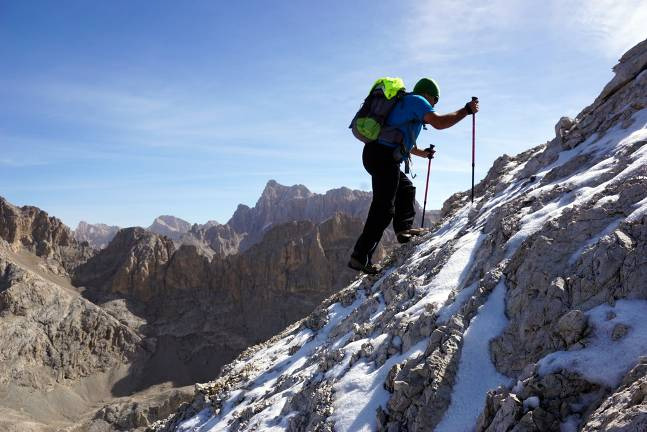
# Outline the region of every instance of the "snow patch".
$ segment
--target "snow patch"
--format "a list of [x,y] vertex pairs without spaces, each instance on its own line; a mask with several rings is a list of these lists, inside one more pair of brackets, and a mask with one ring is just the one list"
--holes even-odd
[[560,432],[577,432],[579,428],[580,418],[578,415],[572,415],[568,417],[567,417],[564,422],[560,424]]
[[[611,388],[617,388],[625,374],[638,362],[639,358],[647,352],[647,322],[644,317],[647,310],[647,300],[618,300],[614,306],[604,304],[591,309],[587,314],[589,318],[589,324],[594,326],[594,334],[585,348],[575,351],[560,351],[549,354],[538,362],[540,375],[544,375],[557,372],[563,369],[581,374],[585,378],[590,381]],[[615,327],[620,324],[628,326],[629,330],[625,336],[617,340],[613,340],[612,336]],[[606,319],[614,314],[614,318]]]
[[415,304],[405,311],[395,315],[399,318],[405,314],[417,316],[425,310],[426,305],[433,303],[439,304],[443,304],[447,299],[452,290],[458,290],[463,282],[463,279],[472,267],[475,251],[477,250],[485,236],[477,231],[467,233],[458,240],[455,251],[437,275],[427,284],[419,287],[418,291],[426,294]]
[[639,220],[643,215],[647,214],[647,198],[646,198],[635,204],[635,210],[625,219],[629,222],[634,222]]
[[536,408],[539,407],[540,403],[539,397],[535,396],[533,396],[528,398],[523,401],[523,406],[525,411],[531,410]]
[[377,368],[363,360],[357,363],[334,385],[335,397],[333,403],[334,413],[331,417],[335,424],[335,431],[342,432],[368,432],[377,430],[376,411],[379,406],[385,408],[391,395],[383,386],[389,371],[394,365],[407,359],[416,357],[424,352],[427,344],[426,339],[419,342],[408,351],[400,355],[389,358],[381,367]]
[[596,207],[600,207],[605,204],[610,203],[608,204],[616,202],[619,199],[619,195],[611,195],[609,196],[605,196],[601,198],[597,201],[595,205]]
[[185,432],[197,430],[195,428],[205,423],[212,417],[212,410],[208,408],[201,411],[195,416],[181,423],[177,427],[177,432]]
[[474,282],[474,283],[464,288],[458,292],[453,302],[444,306],[439,310],[438,315],[438,324],[445,324],[465,303],[474,293],[478,286],[478,282]]
[[459,364],[456,382],[454,386],[450,405],[442,420],[435,429],[436,432],[449,432],[472,431],[483,406],[487,391],[496,388],[501,385],[511,385],[511,380],[503,375],[496,371],[490,356],[490,341],[501,333],[507,325],[508,321],[505,315],[505,299],[506,287],[503,278],[497,285],[484,305],[479,308],[477,314],[472,320],[464,335],[464,341]]

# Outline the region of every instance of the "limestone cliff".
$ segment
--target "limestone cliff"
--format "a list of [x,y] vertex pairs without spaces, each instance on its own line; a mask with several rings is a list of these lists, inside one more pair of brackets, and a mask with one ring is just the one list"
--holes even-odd
[[163,270],[176,249],[170,239],[163,237],[141,228],[135,227],[120,230],[108,246],[77,269],[74,276],[73,283],[77,286],[91,286],[97,291],[129,295],[141,300],[146,301],[163,289]]
[[[164,363],[177,356],[176,367],[165,371],[160,375],[150,374],[147,379],[150,383],[170,379],[180,385],[207,379],[216,374],[221,366],[252,344],[262,341],[311,312],[320,301],[346,284],[356,274],[345,266],[355,240],[362,227],[363,222],[339,213],[319,224],[307,221],[291,222],[277,225],[267,231],[262,241],[240,254],[223,257],[205,255],[197,246],[183,245],[175,252],[170,240],[138,228],[121,230],[111,244],[77,270],[73,283],[84,288],[84,295],[104,307],[124,322],[135,322],[139,319],[146,321],[146,336],[158,339],[157,359],[167,356]],[[127,301],[127,308],[114,304],[119,298]]]
[[35,254],[48,260],[53,268],[60,272],[69,272],[93,254],[89,245],[77,242],[69,228],[58,219],[35,207],[31,206],[15,207],[0,196],[0,238],[5,240],[14,250],[24,248]]

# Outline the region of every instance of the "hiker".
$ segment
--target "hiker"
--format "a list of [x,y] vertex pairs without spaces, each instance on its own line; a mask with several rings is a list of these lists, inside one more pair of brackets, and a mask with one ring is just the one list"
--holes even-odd
[[[424,158],[433,158],[434,152],[433,146],[423,150],[417,148],[415,142],[424,124],[429,124],[436,129],[443,129],[451,127],[467,116],[479,112],[478,100],[473,100],[457,111],[442,115],[436,114],[434,107],[439,101],[439,89],[434,79],[422,78],[416,84],[412,93],[403,93],[386,118],[385,126],[397,128],[401,134],[399,145],[381,138],[368,142],[364,146],[362,157],[363,165],[372,178],[372,201],[362,233],[356,243],[348,265],[350,268],[370,274],[377,274],[381,268],[371,263],[372,256],[385,230],[393,218],[393,227],[399,242],[404,243],[410,240],[411,236],[427,232],[420,229],[412,228],[415,214],[415,188],[407,176],[400,169],[401,162],[405,161],[407,174],[409,154]],[[401,154],[401,158],[393,155]]]

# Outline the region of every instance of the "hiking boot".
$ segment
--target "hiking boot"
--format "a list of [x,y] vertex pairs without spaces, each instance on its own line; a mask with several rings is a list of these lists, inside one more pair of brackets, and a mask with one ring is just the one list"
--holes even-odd
[[412,236],[411,234],[404,232],[399,232],[401,233],[396,233],[396,237],[398,242],[401,244],[407,243],[411,240]]
[[412,237],[426,234],[431,231],[427,228],[411,228],[409,229],[403,230],[396,233],[396,237],[399,243],[406,243],[410,241]]
[[378,266],[370,263],[364,264],[357,259],[351,256],[347,266],[354,270],[360,271],[364,273],[373,275],[379,273],[382,269]]

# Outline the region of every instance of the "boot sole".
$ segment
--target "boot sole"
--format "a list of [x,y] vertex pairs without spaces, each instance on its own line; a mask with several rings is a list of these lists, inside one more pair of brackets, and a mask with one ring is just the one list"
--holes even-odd
[[381,271],[380,270],[370,271],[366,269],[367,268],[362,266],[360,267],[353,266],[350,262],[346,265],[348,265],[348,267],[356,271],[363,272],[361,273],[372,275],[377,274]]

